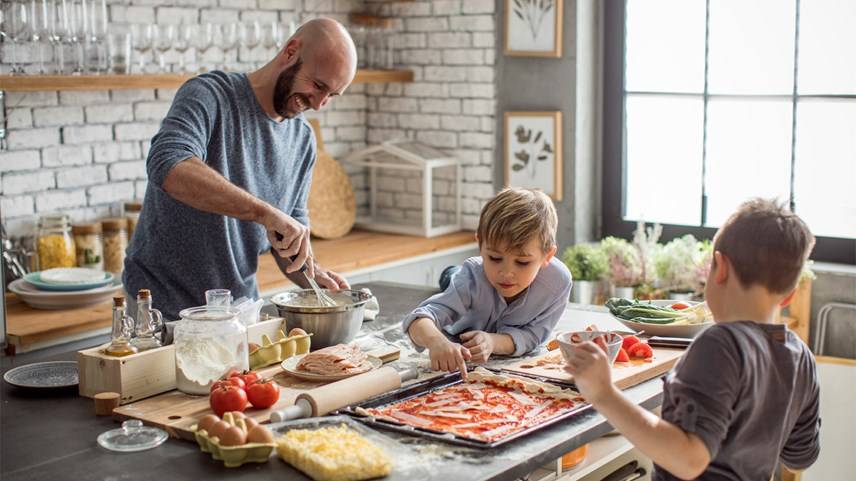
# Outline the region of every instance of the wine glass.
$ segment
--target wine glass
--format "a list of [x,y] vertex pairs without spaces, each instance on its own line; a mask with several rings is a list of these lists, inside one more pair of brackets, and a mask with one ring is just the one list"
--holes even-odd
[[214,45],[214,34],[215,26],[209,22],[203,25],[191,26],[193,32],[192,37],[192,44],[196,52],[195,53],[198,71],[202,72],[206,71],[204,64],[204,54]]
[[261,24],[257,21],[253,21],[248,24],[244,23],[240,24],[240,38],[242,46],[248,50],[247,55],[250,64],[254,66],[255,62],[254,49],[261,43],[262,39]]
[[49,37],[48,12],[48,0],[31,0],[29,5],[30,11],[30,17],[32,20],[32,30],[31,41],[35,47],[37,52],[39,63],[38,74],[46,74],[45,67],[43,44]]
[[62,27],[63,15],[62,4],[55,0],[47,0],[48,6],[47,18],[48,32],[47,38],[51,45],[53,54],[54,64],[53,73],[60,74],[65,73],[65,59],[63,45],[63,31]]
[[90,71],[99,73],[107,71],[107,57],[106,38],[108,30],[108,16],[106,0],[91,0],[88,10],[88,16],[85,20],[87,27],[89,53],[87,57],[87,61]]
[[217,32],[217,44],[223,53],[223,59],[220,68],[221,70],[226,71],[230,51],[234,50],[237,46],[239,37],[239,31],[238,24],[232,23],[226,24],[218,25]]
[[26,73],[23,66],[17,61],[17,54],[22,43],[29,41],[32,35],[31,28],[31,13],[26,4],[22,2],[12,1],[9,8],[8,17],[7,38],[12,42],[12,66],[11,75],[22,75]]
[[266,50],[275,49],[274,56],[279,53],[285,42],[285,32],[282,26],[277,21],[272,21],[269,26],[264,37],[263,46]]
[[82,75],[85,71],[86,61],[85,48],[87,41],[87,34],[88,30],[87,23],[87,5],[85,0],[72,0],[68,7],[68,42],[72,47],[76,61],[72,75]]
[[131,34],[133,50],[137,52],[138,60],[138,73],[146,73],[146,61],[149,53],[153,47],[153,25],[133,24],[131,26]]
[[172,47],[177,37],[177,26],[172,24],[167,25],[152,25],[154,36],[154,46],[159,54],[159,64],[160,72],[163,73],[167,72],[167,68],[165,58],[166,54]]

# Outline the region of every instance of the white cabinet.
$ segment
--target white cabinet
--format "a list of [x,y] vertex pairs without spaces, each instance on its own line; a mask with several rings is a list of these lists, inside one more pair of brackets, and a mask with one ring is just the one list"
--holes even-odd
[[478,247],[474,244],[469,245],[414,257],[400,261],[379,265],[345,274],[351,284],[372,281],[382,281],[421,286],[438,287],[439,278],[444,268],[451,265],[461,265],[467,258],[478,255]]

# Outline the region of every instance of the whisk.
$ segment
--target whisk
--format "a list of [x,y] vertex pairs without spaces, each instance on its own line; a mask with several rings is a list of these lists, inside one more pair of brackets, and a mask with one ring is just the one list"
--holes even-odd
[[[300,270],[311,287],[314,292],[319,305],[323,307],[331,307],[336,305],[336,301],[330,297],[327,293],[322,290],[313,277],[310,277],[307,271],[307,264],[304,263]],[[279,232],[275,232],[277,240],[282,240],[283,236]],[[289,259],[293,262],[297,258],[296,254]]]

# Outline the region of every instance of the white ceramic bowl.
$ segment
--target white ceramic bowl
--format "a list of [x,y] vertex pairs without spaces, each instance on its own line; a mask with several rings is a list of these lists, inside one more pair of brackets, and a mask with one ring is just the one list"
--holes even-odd
[[[592,341],[599,336],[606,336],[608,340],[606,344],[606,353],[608,357],[609,364],[612,365],[619,353],[623,339],[621,335],[615,332],[595,331],[573,331],[560,333],[557,337],[561,353],[566,361],[572,356],[573,351],[580,342]],[[574,343],[571,339],[578,335],[580,341]]]
[[[699,324],[693,324],[679,325],[646,323],[636,322],[627,320],[614,316],[613,317],[627,327],[637,332],[645,331],[645,335],[667,337],[694,338],[701,332],[714,324],[713,320]],[[650,304],[658,306],[668,306],[678,302],[682,302],[692,306],[700,304],[696,301],[670,300],[653,300]]]

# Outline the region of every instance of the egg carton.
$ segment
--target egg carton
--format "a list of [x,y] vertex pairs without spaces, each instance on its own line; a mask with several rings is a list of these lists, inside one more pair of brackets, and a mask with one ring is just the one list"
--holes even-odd
[[[276,446],[276,443],[249,443],[233,446],[221,446],[218,436],[210,436],[205,429],[198,429],[198,425],[192,425],[191,429],[198,444],[203,452],[210,453],[215,460],[223,461],[226,468],[238,467],[248,462],[261,463],[267,462]],[[224,413],[223,420],[232,425],[237,426],[246,432],[246,425],[243,419],[233,417],[231,413]]]
[[279,330],[278,335],[278,340],[272,341],[268,335],[262,334],[262,343],[260,347],[254,351],[250,353],[249,358],[250,369],[256,369],[271,365],[280,363],[286,359],[295,355],[304,354],[309,352],[311,343],[311,334],[301,334],[286,336],[283,330]]

